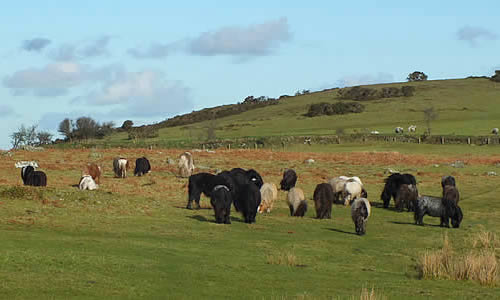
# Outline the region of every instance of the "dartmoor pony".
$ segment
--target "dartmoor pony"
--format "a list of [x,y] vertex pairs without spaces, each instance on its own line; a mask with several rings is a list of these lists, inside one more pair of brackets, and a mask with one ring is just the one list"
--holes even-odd
[[443,191],[443,197],[444,195],[445,187],[448,186],[456,186],[456,181],[454,177],[450,175],[451,176],[443,176],[441,182],[442,187]]
[[351,206],[351,216],[355,226],[356,233],[359,235],[364,235],[366,232],[366,227],[367,221],[371,213],[371,206],[369,201],[365,198],[356,198],[353,202]]
[[189,152],[184,152],[184,153],[180,155],[179,160],[178,167],[179,173],[181,177],[188,177],[192,175],[195,168],[194,163],[194,161],[191,153]]
[[134,171],[134,176],[141,176],[150,172],[151,170],[151,166],[149,160],[145,157],[140,158],[136,159],[136,163]]
[[277,198],[278,191],[276,185],[273,183],[264,183],[260,190],[261,196],[261,204],[258,208],[258,212],[261,213],[265,212],[269,213],[272,210],[274,202]]
[[280,183],[280,189],[285,191],[289,191],[291,188],[295,187],[297,180],[297,176],[296,172],[292,169],[286,169],[283,174],[283,178]]
[[409,184],[411,185],[405,184],[401,184],[397,192],[396,196],[394,200],[395,202],[395,206],[398,211],[403,211],[404,207],[405,208],[410,212],[415,210],[415,208],[418,196],[418,190],[416,186],[417,185]]
[[30,166],[23,167],[21,171],[21,177],[23,181],[24,185],[37,186],[46,186],[47,184],[47,177],[45,173],[41,171],[36,171],[33,167],[29,165]]
[[385,185],[383,190],[381,194],[381,198],[383,201],[384,208],[388,208],[390,203],[391,197],[396,198],[399,189],[402,184],[412,185],[416,185],[416,180],[414,176],[410,174],[404,173],[406,174],[394,173],[385,179]]
[[331,219],[331,214],[332,206],[334,198],[334,195],[332,187],[329,183],[321,183],[316,186],[313,197],[315,205],[316,213],[316,218],[321,219]]
[[79,189],[82,190],[94,190],[98,189],[98,186],[94,180],[91,175],[83,175],[80,180],[79,185]]
[[423,225],[423,217],[427,215],[440,218],[440,227],[449,227],[449,221],[450,217],[453,228],[458,228],[463,218],[463,214],[461,208],[457,205],[452,202],[445,202],[442,198],[429,196],[418,196],[417,203],[414,216],[415,220],[415,224],[419,225]]
[[255,223],[256,219],[257,209],[261,202],[261,196],[259,188],[255,184],[251,183],[247,183],[238,187],[238,202],[239,210],[242,214],[246,223]]
[[127,174],[127,171],[129,167],[129,162],[124,158],[120,158],[116,157],[118,158],[114,158],[113,163],[113,169],[116,177],[123,178],[125,178]]
[[101,167],[99,166],[95,163],[89,163],[91,164],[87,164],[87,165],[82,172],[82,177],[86,175],[90,175],[97,185],[98,184],[100,183],[100,179],[102,172]]
[[291,216],[298,216],[303,217],[307,211],[307,202],[305,199],[303,191],[299,188],[293,187],[288,191],[287,200],[288,206],[289,204],[290,212]]
[[230,214],[231,206],[232,199],[230,191],[228,187],[224,185],[216,185],[213,189],[211,193],[211,204],[214,210],[216,221],[216,223],[220,224],[224,223],[225,224],[231,224],[230,218]]
[[192,209],[192,202],[195,201],[195,208],[198,209],[200,208],[199,202],[202,192],[205,196],[210,197],[213,190],[217,185],[223,185],[229,188],[231,185],[227,181],[225,177],[208,173],[198,173],[190,176],[188,182],[188,202],[186,208],[188,209]]

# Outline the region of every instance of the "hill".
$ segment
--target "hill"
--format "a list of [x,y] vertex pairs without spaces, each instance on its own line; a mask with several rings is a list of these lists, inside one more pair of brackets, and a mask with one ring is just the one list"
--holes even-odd
[[[432,134],[441,135],[485,136],[490,134],[491,128],[500,126],[500,84],[484,78],[457,79],[371,85],[363,87],[379,90],[386,88],[399,88],[410,85],[416,89],[412,97],[401,97],[383,98],[360,102],[365,106],[364,112],[352,114],[311,117],[305,116],[310,105],[323,102],[334,103],[341,101],[352,101],[340,99],[339,88],[280,99],[276,105],[267,105],[257,108],[238,111],[233,105],[203,110],[207,112],[221,110],[237,111],[235,114],[213,119],[194,119],[196,123],[172,126],[172,122],[163,122],[155,125],[158,129],[158,137],[136,141],[130,140],[126,132],[117,133],[95,143],[111,145],[125,145],[135,142],[142,144],[178,145],[202,142],[209,138],[224,139],[233,139],[245,137],[308,136],[362,133],[368,133],[375,130],[383,134],[393,134],[394,128],[398,126],[406,128],[410,125],[417,125],[417,134],[423,134],[427,127],[423,111],[432,107],[438,113],[437,120],[431,121]],[[189,114],[176,119],[190,119]]]

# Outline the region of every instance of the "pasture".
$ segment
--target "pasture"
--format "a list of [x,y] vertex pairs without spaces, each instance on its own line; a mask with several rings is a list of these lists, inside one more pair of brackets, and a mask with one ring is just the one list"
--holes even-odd
[[[279,184],[284,168],[294,168],[298,175],[297,187],[303,188],[310,209],[304,218],[290,218],[285,193],[280,191],[272,213],[258,215],[256,224],[245,224],[240,214],[231,209],[232,225],[215,224],[209,198],[202,197],[200,210],[187,210],[187,178],[177,177],[177,165],[167,163],[167,158],[176,159],[187,149],[86,149],[72,150],[48,149],[42,152],[14,151],[0,154],[0,232],[2,240],[0,250],[0,287],[2,298],[160,298],[347,299],[358,297],[363,288],[374,289],[376,294],[392,299],[461,298],[492,299],[500,296],[499,284],[484,286],[475,281],[460,281],[444,279],[422,279],[416,267],[422,254],[442,248],[445,234],[458,255],[473,247],[470,240],[485,231],[500,235],[499,176],[487,176],[488,172],[500,173],[499,148],[444,145],[393,145],[390,150],[383,145],[323,147],[299,147],[293,151],[249,150],[217,150],[213,152],[193,152],[197,172],[211,172],[239,167],[256,169],[266,182]],[[388,168],[414,174],[421,194],[439,196],[441,175],[452,175],[457,179],[464,219],[459,229],[439,228],[439,218],[424,217],[424,227],[414,225],[413,213],[393,211],[393,200],[390,209],[383,209],[380,195]],[[349,207],[333,205],[332,219],[316,220],[312,198],[315,185],[338,175],[360,176],[373,206],[365,237],[356,236]],[[14,162],[35,159],[48,177],[46,188],[22,186],[19,169],[14,169]],[[151,162],[152,172],[141,177],[114,178],[112,163],[116,156],[127,157],[132,164],[128,174],[132,174],[135,159],[144,156]],[[81,169],[89,162],[95,162],[103,168],[99,191],[81,191],[77,189]],[[498,261],[500,247],[497,242],[493,247]],[[316,160],[312,165],[303,162],[310,158]],[[451,166],[461,160],[464,167]]]

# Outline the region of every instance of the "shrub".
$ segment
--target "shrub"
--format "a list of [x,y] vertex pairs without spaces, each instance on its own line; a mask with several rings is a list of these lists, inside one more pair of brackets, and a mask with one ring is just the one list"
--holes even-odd
[[369,88],[357,86],[356,87],[339,89],[338,94],[340,99],[347,99],[360,101],[377,100],[375,99],[388,98],[399,97],[403,96],[407,97],[414,96],[415,88],[411,86],[404,86],[400,88],[394,87],[386,87],[379,90],[373,88]]
[[310,117],[325,115],[335,115],[353,113],[359,113],[363,112],[365,107],[361,104],[356,102],[337,102],[332,104],[322,102],[324,103],[318,103],[310,105],[308,112],[304,115]]
[[495,76],[494,74],[491,78],[491,80],[496,82],[500,82],[500,70],[495,70]]

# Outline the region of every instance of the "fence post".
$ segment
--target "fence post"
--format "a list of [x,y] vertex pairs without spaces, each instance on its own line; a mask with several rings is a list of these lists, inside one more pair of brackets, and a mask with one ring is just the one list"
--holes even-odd
[[441,137],[441,144],[445,144],[445,141],[444,137]]
[[467,139],[467,144],[470,145],[471,143],[471,139],[469,136]]

